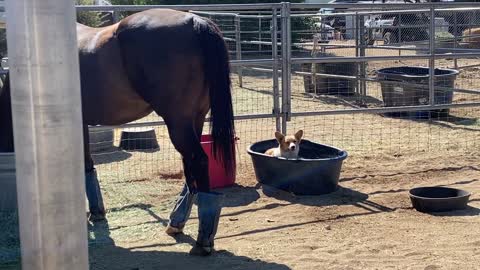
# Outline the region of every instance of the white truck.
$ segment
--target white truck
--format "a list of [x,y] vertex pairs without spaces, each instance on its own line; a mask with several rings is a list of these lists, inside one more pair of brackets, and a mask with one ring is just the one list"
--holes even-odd
[[[366,29],[365,39],[367,45],[373,45],[376,40],[383,40],[384,45],[405,42],[425,41],[429,39],[430,21],[429,17],[422,13],[413,13],[395,14],[389,13],[391,14],[383,14],[380,16],[373,16],[366,20],[365,21],[364,26]],[[449,33],[449,25],[444,18],[436,17],[435,19],[435,31],[437,34],[441,32]]]
[[385,45],[403,42],[408,42],[425,41],[429,39],[429,35],[428,31],[430,23],[429,17],[422,13],[387,13],[373,16],[365,21],[364,25],[366,29],[365,38],[366,44],[373,45],[376,40],[383,40]]

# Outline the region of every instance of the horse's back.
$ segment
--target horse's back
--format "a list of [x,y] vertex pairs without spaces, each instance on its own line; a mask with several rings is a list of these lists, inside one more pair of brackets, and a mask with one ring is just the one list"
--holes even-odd
[[[139,93],[149,102],[153,103],[156,112],[162,116],[170,112],[181,113],[188,115],[197,114],[195,110],[208,111],[208,91],[205,86],[205,80],[203,66],[204,60],[194,24],[197,16],[190,13],[166,9],[152,9],[129,16],[121,21],[117,30],[117,36],[122,48],[123,56],[131,82]],[[179,112],[178,107],[180,103],[184,109]]]
[[194,19],[196,15],[185,12],[167,9],[152,9],[131,15],[120,22],[117,28],[117,35],[122,47],[131,50],[127,53],[133,54],[134,53],[143,60],[152,62],[157,61],[165,62],[170,61],[172,57],[181,54],[192,56],[199,54],[200,50],[198,43],[198,39],[194,30]]

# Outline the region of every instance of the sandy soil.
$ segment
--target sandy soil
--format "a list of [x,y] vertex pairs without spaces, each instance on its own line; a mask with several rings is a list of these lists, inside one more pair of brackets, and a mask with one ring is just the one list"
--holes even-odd
[[[154,153],[132,152],[112,163],[108,154],[97,155],[98,169],[104,180],[103,185],[109,210],[109,223],[90,228],[91,258],[91,269],[216,269],[480,269],[480,196],[480,168],[478,164],[480,126],[478,122],[479,110],[474,108],[452,110],[449,118],[425,120],[399,119],[367,114],[312,117],[294,119],[289,124],[290,130],[303,129],[308,139],[337,146],[347,150],[350,155],[343,167],[339,191],[328,195],[300,197],[257,185],[250,160],[245,150],[248,145],[259,140],[272,138],[275,122],[270,119],[237,121],[237,132],[239,136],[239,173],[236,186],[222,191],[227,195],[216,242],[218,253],[212,257],[204,259],[192,258],[186,255],[195,239],[198,221],[195,208],[184,235],[176,239],[166,236],[163,231],[176,194],[180,191],[182,183],[178,157],[169,144],[164,128],[156,128],[158,139],[161,143],[161,151]],[[438,214],[424,214],[412,209],[407,191],[415,186],[441,185],[464,188],[473,193],[467,210]],[[267,77],[246,77],[244,89],[235,88],[236,114],[269,112],[271,104],[271,80]],[[355,98],[322,97],[312,98],[302,94],[301,78],[294,78],[299,86],[293,90],[293,107],[299,110],[313,110],[351,108],[355,106]],[[471,89],[475,87],[476,77],[465,72],[462,82]],[[475,95],[456,95],[456,102],[476,100]]]
[[[91,229],[91,269],[207,269],[479,269],[480,255],[480,196],[480,168],[478,164],[478,152],[466,152],[459,154],[447,154],[415,153],[403,155],[376,155],[352,156],[346,162],[341,176],[340,189],[332,194],[320,196],[296,196],[258,185],[252,172],[245,172],[237,178],[238,186],[222,190],[227,195],[216,242],[218,253],[211,258],[205,259],[192,258],[186,255],[196,236],[197,225],[196,210],[186,228],[186,235],[173,239],[162,232],[173,200],[171,196],[180,190],[181,182],[177,180],[163,181],[157,179],[136,183],[131,188],[145,186],[156,187],[163,192],[143,192],[142,202],[112,209],[109,215],[109,225]],[[463,188],[473,192],[468,209],[440,214],[427,214],[418,212],[411,207],[407,192],[413,186],[440,185]],[[114,194],[107,191],[109,201]],[[108,243],[112,238],[116,245]]]

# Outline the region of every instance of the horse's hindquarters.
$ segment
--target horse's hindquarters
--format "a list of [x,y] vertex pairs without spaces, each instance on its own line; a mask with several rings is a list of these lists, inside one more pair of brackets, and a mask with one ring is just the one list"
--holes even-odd
[[95,29],[89,28],[87,33],[82,33],[82,40],[79,40],[82,95],[84,122],[91,125],[97,124],[104,125],[118,125],[133,121],[144,117],[152,112],[149,104],[144,101],[142,97],[137,94],[128,77],[118,41],[114,34],[116,26],[107,27],[105,28]]

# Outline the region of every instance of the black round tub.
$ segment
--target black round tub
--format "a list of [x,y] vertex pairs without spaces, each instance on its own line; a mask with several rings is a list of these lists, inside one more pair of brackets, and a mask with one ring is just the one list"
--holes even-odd
[[297,195],[317,195],[331,193],[337,189],[342,163],[347,157],[347,152],[327,145],[319,144],[306,140],[302,140],[298,159],[289,159],[272,157],[264,154],[268,149],[279,146],[276,140],[259,141],[253,144],[248,148],[248,152],[251,156],[257,180],[260,183],[291,192]]
[[459,210],[466,209],[471,193],[467,191],[459,189],[444,187],[435,186],[433,187],[419,187],[411,189],[409,193],[410,198],[413,206],[417,211],[424,212],[441,212]]

